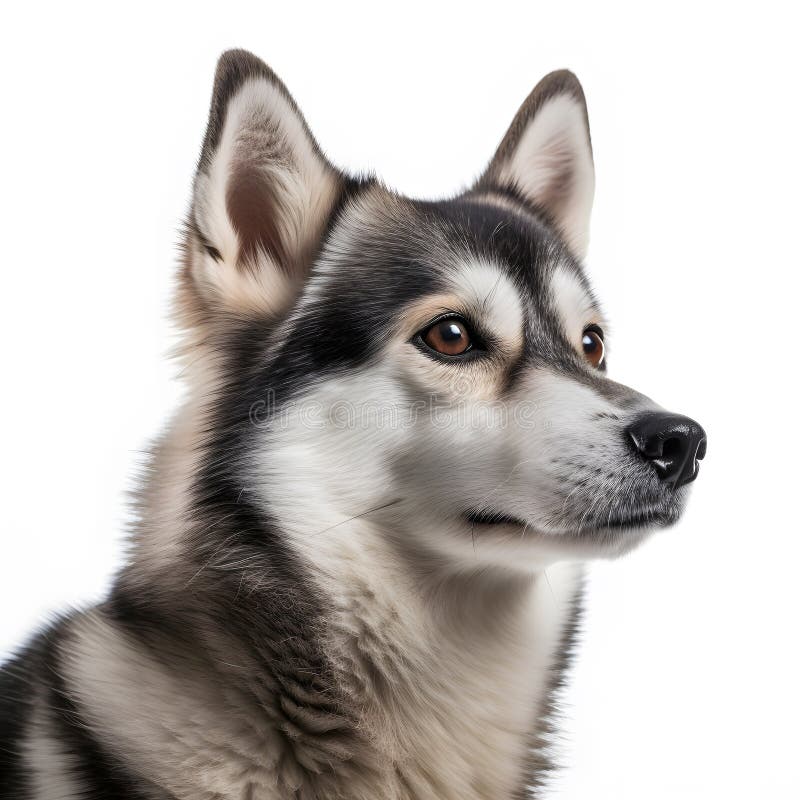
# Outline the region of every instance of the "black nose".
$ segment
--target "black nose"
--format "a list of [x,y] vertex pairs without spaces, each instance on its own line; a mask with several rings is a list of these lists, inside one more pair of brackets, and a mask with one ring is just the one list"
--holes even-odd
[[657,472],[663,481],[677,487],[689,483],[697,476],[699,467],[698,461],[704,457],[706,452],[706,434],[700,425],[688,417],[660,412],[650,412],[639,418],[626,430],[637,452],[654,465]]

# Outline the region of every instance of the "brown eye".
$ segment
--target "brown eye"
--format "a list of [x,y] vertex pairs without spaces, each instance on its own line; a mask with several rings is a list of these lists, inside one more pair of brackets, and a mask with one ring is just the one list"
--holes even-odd
[[597,368],[601,366],[603,362],[605,353],[604,347],[603,334],[601,330],[595,326],[590,326],[584,331],[582,339],[582,345],[585,356],[591,365]]
[[432,349],[444,355],[455,356],[465,353],[472,347],[472,341],[468,328],[463,321],[453,318],[447,318],[434,323],[423,335],[424,342]]

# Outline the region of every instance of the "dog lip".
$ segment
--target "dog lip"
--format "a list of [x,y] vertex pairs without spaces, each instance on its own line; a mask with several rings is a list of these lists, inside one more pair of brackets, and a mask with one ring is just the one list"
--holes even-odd
[[486,511],[468,510],[465,515],[468,522],[473,525],[491,526],[504,525],[512,525],[518,527],[525,527],[527,523],[518,518],[495,511]]
[[[675,523],[680,515],[674,511],[651,509],[617,518],[612,518],[600,524],[584,526],[586,531],[619,531],[632,530],[650,527],[665,527]],[[511,526],[522,528],[528,528],[530,524],[517,517],[492,510],[486,510],[480,511],[472,509],[467,511],[464,515],[468,523],[474,526],[478,525],[484,527]]]

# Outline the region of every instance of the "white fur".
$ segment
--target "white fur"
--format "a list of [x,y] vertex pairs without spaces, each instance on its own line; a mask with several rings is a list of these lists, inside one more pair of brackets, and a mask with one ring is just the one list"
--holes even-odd
[[505,272],[493,264],[475,261],[460,261],[447,271],[452,291],[462,298],[467,308],[475,315],[479,317],[502,342],[515,352],[519,351],[522,346],[523,310],[519,292]]
[[572,270],[563,266],[557,266],[550,279],[550,291],[552,299],[561,319],[565,336],[572,342],[578,352],[581,352],[582,333],[589,324],[605,324],[596,305],[582,283]]

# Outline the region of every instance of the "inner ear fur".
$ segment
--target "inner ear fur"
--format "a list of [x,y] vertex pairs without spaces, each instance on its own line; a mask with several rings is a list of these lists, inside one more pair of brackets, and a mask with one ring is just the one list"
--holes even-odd
[[299,109],[283,83],[265,63],[246,51],[235,50],[224,53],[218,62],[208,122],[195,181],[191,214],[193,277],[206,299],[230,307],[252,307],[278,315],[302,287],[330,216],[342,190],[343,177],[324,157]]
[[584,258],[588,244],[590,216],[594,193],[594,166],[587,110],[583,89],[574,74],[566,70],[559,70],[548,75],[540,81],[519,109],[488,167],[474,188],[479,191],[510,190],[540,210],[552,223],[578,258]]

